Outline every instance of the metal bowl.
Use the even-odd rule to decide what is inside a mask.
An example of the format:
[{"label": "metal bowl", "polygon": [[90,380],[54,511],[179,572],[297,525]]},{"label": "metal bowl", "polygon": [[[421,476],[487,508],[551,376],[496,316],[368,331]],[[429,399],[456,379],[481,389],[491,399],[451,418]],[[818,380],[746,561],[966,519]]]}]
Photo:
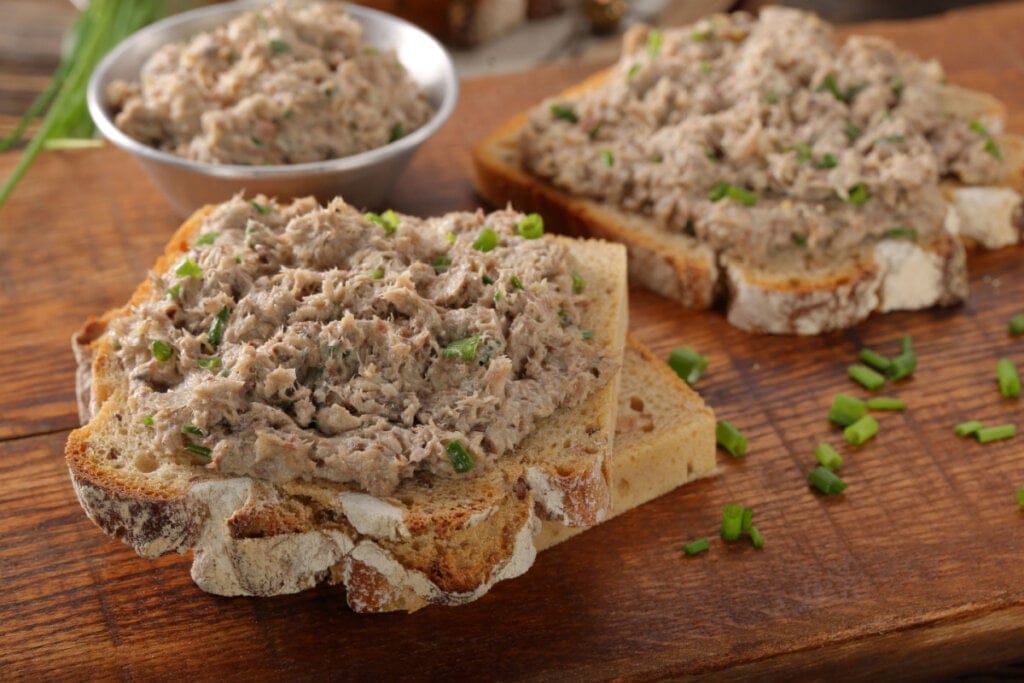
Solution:
[{"label": "metal bowl", "polygon": [[111,51],[97,67],[89,83],[87,97],[89,111],[99,130],[109,141],[133,155],[175,209],[185,216],[204,204],[222,202],[243,189],[249,195],[261,193],[283,199],[313,194],[323,201],[339,195],[352,205],[378,209],[419,146],[439,129],[453,111],[458,95],[458,82],[450,56],[436,40],[412,24],[382,12],[353,5],[346,6],[346,11],[363,26],[363,39],[368,45],[393,50],[412,78],[426,94],[436,113],[425,125],[390,144],[358,154],[320,162],[261,166],[217,164],[194,161],[139,143],[114,126],[105,95],[109,83],[119,78],[137,82],[142,64],[164,44],[184,41],[200,32],[220,26],[242,12],[267,4],[267,0],[247,0],[197,9],[162,20],[132,35]]}]

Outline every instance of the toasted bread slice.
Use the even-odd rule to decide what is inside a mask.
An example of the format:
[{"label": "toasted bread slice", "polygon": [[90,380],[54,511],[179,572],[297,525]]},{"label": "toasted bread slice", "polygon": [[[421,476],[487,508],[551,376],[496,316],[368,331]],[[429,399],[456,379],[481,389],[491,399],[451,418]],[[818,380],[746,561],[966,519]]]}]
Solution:
[{"label": "toasted bread slice", "polygon": [[[89,322],[73,339],[78,362],[80,411],[89,424],[71,433],[65,453],[73,482],[85,511],[100,527],[147,557],[195,549],[192,577],[203,590],[226,595],[269,595],[299,591],[326,579],[346,556],[380,568],[382,555],[396,568],[391,578],[400,582],[399,574],[412,572],[430,585],[422,591],[430,602],[458,603],[479,596],[496,580],[517,575],[531,566],[535,551],[531,540],[539,517],[557,519],[568,525],[592,525],[606,515],[609,495],[603,466],[611,451],[618,391],[617,376],[573,409],[564,408],[542,421],[513,454],[473,477],[450,479],[423,476],[406,481],[393,495],[380,499],[335,483],[294,481],[277,487],[245,477],[230,477],[188,462],[170,462],[153,457],[142,417],[125,414],[128,381],[103,333],[108,322],[148,294],[149,280],[137,289],[128,305]],[[600,292],[579,324],[594,331],[593,341],[615,357],[622,357],[627,316],[625,251],[619,244],[554,237],[568,242],[588,287]],[[210,208],[199,211],[176,232],[155,269],[167,269],[192,242]]]},{"label": "toasted bread slice", "polygon": [[[812,334],[856,325],[874,311],[913,309],[957,303],[968,293],[963,247],[942,236],[929,244],[910,245],[904,240],[882,239],[874,250],[838,261],[832,269],[794,270],[786,260],[757,267],[730,257],[719,258],[710,246],[689,236],[661,230],[651,218],[592,199],[571,195],[524,170],[517,138],[527,116],[526,112],[504,123],[474,147],[473,156],[477,190],[484,199],[498,206],[506,202],[541,213],[555,225],[565,226],[572,234],[595,236],[624,243],[629,253],[630,281],[691,308],[708,308],[724,298],[729,321],[742,329],[758,332]],[[1021,192],[1024,187],[1024,138],[1000,132],[1003,109],[1001,103],[990,95],[951,85],[945,94],[949,110],[984,122],[995,134],[1010,171],[1000,187],[973,187],[951,184],[944,189],[949,202],[945,228],[969,246],[998,247],[1017,243],[1024,239],[1024,217]],[[560,94],[565,99],[599,86],[614,72],[608,68]],[[928,275],[920,280],[908,276],[923,269]],[[910,256],[906,264],[899,257]]]}]

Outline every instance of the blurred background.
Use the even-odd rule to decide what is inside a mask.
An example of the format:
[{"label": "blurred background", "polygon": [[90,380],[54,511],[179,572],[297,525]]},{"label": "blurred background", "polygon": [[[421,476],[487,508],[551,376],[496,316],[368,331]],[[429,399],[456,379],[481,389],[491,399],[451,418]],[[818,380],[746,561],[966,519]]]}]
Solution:
[{"label": "blurred background", "polygon": [[[554,61],[567,60],[598,64],[612,61],[618,53],[618,34],[632,23],[643,22],[662,25],[686,24],[709,13],[736,10],[755,11],[768,0],[479,0],[364,0],[359,3],[402,16],[430,31],[451,48],[461,78],[526,69]],[[0,137],[9,131],[46,85],[58,64],[63,36],[78,12],[69,0],[0,0]],[[978,3],[967,0],[863,0],[856,2],[833,0],[790,0],[780,3],[814,10],[831,22],[842,23],[920,16]],[[188,0],[171,0],[184,6]]]}]

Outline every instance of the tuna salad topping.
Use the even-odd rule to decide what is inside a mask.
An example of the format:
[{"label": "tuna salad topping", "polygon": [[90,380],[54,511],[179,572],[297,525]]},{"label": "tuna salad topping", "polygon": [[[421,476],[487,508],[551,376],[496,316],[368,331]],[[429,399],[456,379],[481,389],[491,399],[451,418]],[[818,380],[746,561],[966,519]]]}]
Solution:
[{"label": "tuna salad topping", "polygon": [[939,187],[940,180],[952,179],[971,184],[996,183],[1005,173],[997,139],[1001,120],[968,120],[949,112],[942,70],[937,63],[921,61],[880,38],[854,37],[839,46],[829,26],[813,15],[790,9],[765,8],[758,19],[743,13],[708,18],[689,27],[662,32],[640,28],[627,33],[622,56],[607,81],[576,96],[548,100],[532,112],[519,137],[523,163],[529,171],[574,194],[601,200],[651,216],[665,230],[689,234],[737,256],[760,261],[777,253],[801,251],[811,256],[850,252],[881,237],[926,240],[942,229],[946,208]]},{"label": "tuna salad topping", "polygon": [[402,480],[426,471],[440,476],[462,476],[511,452],[542,417],[579,402],[608,381],[617,364],[584,327],[590,301],[587,286],[566,243],[544,235],[541,217],[511,211],[462,213],[424,220],[388,212],[364,215],[337,199],[325,208],[306,198],[282,208],[261,197],[249,202],[237,197],[213,210],[186,251],[163,272],[151,274],[150,289],[126,316],[115,319],[108,333],[117,359],[128,371],[132,414],[144,415],[156,453],[185,462],[196,460],[227,474],[248,475],[278,483],[313,478],[349,483],[378,496],[393,492]]},{"label": "tuna salad topping", "polygon": [[424,125],[434,113],[429,102],[391,51],[381,51],[362,42],[362,26],[345,13],[339,2],[278,2],[241,14],[224,26],[194,37],[186,43],[165,45],[142,66],[140,83],[112,82],[107,94],[118,128],[143,143],[199,162],[249,165],[306,163],[342,157],[380,147]]}]

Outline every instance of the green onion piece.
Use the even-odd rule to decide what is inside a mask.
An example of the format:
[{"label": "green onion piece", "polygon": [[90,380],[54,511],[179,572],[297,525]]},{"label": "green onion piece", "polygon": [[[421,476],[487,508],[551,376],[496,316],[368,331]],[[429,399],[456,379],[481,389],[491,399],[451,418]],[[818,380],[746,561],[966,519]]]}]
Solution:
[{"label": "green onion piece", "polygon": [[833,399],[828,415],[828,419],[835,424],[845,427],[851,425],[867,414],[867,406],[865,402],[854,397],[844,394],[837,394]]},{"label": "green onion piece", "polygon": [[219,232],[209,232],[202,235],[198,238],[194,244],[194,246],[199,246],[212,245],[219,236]]},{"label": "green onion piece", "polygon": [[1019,314],[1012,317],[1009,321],[1008,326],[1009,334],[1013,336],[1019,336],[1024,334],[1024,314]]},{"label": "green onion piece", "polygon": [[518,234],[526,239],[536,239],[541,237],[544,233],[544,224],[543,219],[538,213],[532,213],[527,215],[518,222],[517,229]]},{"label": "green onion piece", "polygon": [[863,348],[859,353],[860,360],[872,368],[880,372],[887,372],[892,363],[890,359],[868,348]]},{"label": "green onion piece", "polygon": [[727,452],[734,457],[742,457],[745,455],[748,443],[746,437],[733,425],[725,420],[719,420],[716,425],[716,443]]},{"label": "green onion piece", "polygon": [[708,550],[710,545],[707,538],[700,538],[687,543],[683,547],[683,552],[688,556],[695,556]]},{"label": "green onion piece", "polygon": [[845,91],[840,91],[833,73],[828,73],[818,88],[817,91],[827,91],[833,95],[836,99],[849,104],[854,98],[865,86],[863,85],[856,85],[849,88]]},{"label": "green onion piece", "polygon": [[485,253],[491,251],[498,245],[499,239],[498,234],[491,227],[484,227],[472,245],[474,249]]},{"label": "green onion piece", "polygon": [[981,421],[973,420],[960,423],[954,426],[954,432],[955,434],[962,437],[974,435],[985,426]]},{"label": "green onion piece", "polygon": [[178,267],[175,271],[175,274],[181,277],[192,277],[197,279],[201,278],[203,273],[202,268],[191,259],[188,256]]},{"label": "green onion piece", "polygon": [[384,228],[386,236],[392,236],[397,229],[400,223],[400,218],[393,210],[389,209],[379,215],[374,213],[365,213],[364,218],[368,221],[378,225]]},{"label": "green onion piece", "polygon": [[860,136],[862,131],[861,128],[851,121],[847,121],[844,127],[844,133],[850,142],[854,141]]},{"label": "green onion piece", "polygon": [[837,495],[842,493],[846,487],[846,482],[829,469],[823,466],[819,466],[812,471],[808,476],[808,483],[826,495]]},{"label": "green onion piece", "polygon": [[632,79],[636,74],[640,70],[641,66],[640,64],[633,64],[628,70],[626,76],[627,80]]},{"label": "green onion piece", "polygon": [[512,289],[523,290],[524,288],[523,284],[517,276],[512,276],[511,281]]},{"label": "green onion piece", "polygon": [[752,523],[754,512],[751,508],[744,507],[742,516],[741,521],[741,529],[743,532],[747,532],[753,527]]},{"label": "green onion piece", "polygon": [[445,449],[448,454],[454,470],[458,473],[466,473],[473,469],[476,463],[459,440],[453,440],[446,445]]},{"label": "green onion piece", "polygon": [[1010,360],[1006,358],[1002,358],[997,363],[997,379],[1000,391],[1003,397],[1008,398],[1016,398],[1020,396],[1021,390],[1021,381],[1015,364]]},{"label": "green onion piece", "polygon": [[729,187],[729,183],[723,181],[719,181],[713,185],[708,194],[708,199],[713,202],[717,202],[726,196],[727,191]]},{"label": "green onion piece", "polygon": [[916,368],[917,362],[917,356],[913,349],[905,346],[905,350],[899,355],[892,359],[891,365],[887,373],[891,380],[896,381],[900,380],[912,374]]},{"label": "green onion piece", "polygon": [[178,299],[180,295],[180,283],[176,283],[169,287],[167,291],[167,297],[173,299]]},{"label": "green onion piece", "polygon": [[749,536],[754,547],[761,550],[764,546],[764,541],[763,536],[755,526],[751,526],[747,532]]},{"label": "green onion piece", "polygon": [[446,233],[446,239],[449,243],[450,244],[455,244],[456,240],[456,235],[452,232],[450,231]]},{"label": "green onion piece", "polygon": [[982,149],[991,156],[998,160],[1002,159],[1001,151],[994,139],[990,139],[985,142]]},{"label": "green onion piece", "polygon": [[401,122],[397,122],[391,127],[389,135],[389,142],[393,142],[398,140],[402,138],[405,134],[404,127]]},{"label": "green onion piece", "polygon": [[876,397],[867,399],[867,406],[869,410],[890,411],[899,411],[906,409],[906,404],[902,399],[889,397]]},{"label": "green onion piece", "polygon": [[584,279],[578,272],[574,270],[570,274],[572,282],[572,288],[573,292],[577,294],[581,293],[584,289],[586,284]]},{"label": "green onion piece", "polygon": [[842,467],[843,461],[841,455],[828,443],[822,442],[817,445],[814,451],[815,458],[821,466],[831,470],[836,470]]},{"label": "green onion piece", "polygon": [[385,273],[384,268],[379,267],[367,273],[371,279],[378,280],[382,279]]},{"label": "green onion piece", "polygon": [[197,363],[201,368],[208,369],[215,369],[220,366],[221,362],[220,357],[214,356],[215,357],[203,358],[198,359]]},{"label": "green onion piece", "polygon": [[449,270],[452,263],[451,257],[446,255],[441,255],[432,260],[432,264],[437,274],[445,272]]},{"label": "green onion piece", "polygon": [[287,42],[277,39],[271,39],[269,43],[270,50],[275,54],[281,54],[291,51],[291,47]]},{"label": "green onion piece", "polygon": [[483,275],[482,273],[481,279],[482,283],[486,285],[490,285],[494,283],[494,281],[488,274],[484,273]]},{"label": "green onion piece", "polygon": [[695,29],[690,32],[690,39],[696,42],[702,42],[710,40],[714,38],[715,34],[714,30],[711,27],[703,30]]},{"label": "green onion piece", "polygon": [[724,506],[722,512],[722,523],[720,533],[722,539],[728,541],[734,541],[739,539],[742,531],[742,522],[744,507],[731,503]]},{"label": "green onion piece", "polygon": [[159,361],[168,361],[173,355],[173,348],[167,343],[160,340],[155,340],[152,342],[151,349],[152,353],[155,359]]},{"label": "green onion piece", "polygon": [[581,332],[582,339],[586,341],[591,341],[594,336],[594,331],[591,329],[582,329]]},{"label": "green onion piece", "polygon": [[142,420],[143,424],[150,427],[154,425],[154,420],[152,416],[153,415],[145,415]]},{"label": "green onion piece", "polygon": [[553,104],[550,108],[552,115],[556,118],[572,123],[578,123],[578,118],[572,105],[558,104]]},{"label": "green onion piece", "polygon": [[913,339],[911,335],[904,335],[900,341],[901,349],[901,353],[909,353],[913,351]]},{"label": "green onion piece", "polygon": [[875,418],[870,415],[865,415],[856,422],[844,429],[844,437],[848,444],[853,445],[860,445],[872,438],[878,433],[879,426]]},{"label": "green onion piece", "polygon": [[189,434],[199,436],[205,436],[204,432],[199,428],[190,424],[186,424],[181,427],[181,432],[185,434]]},{"label": "green onion piece", "polygon": [[475,359],[481,337],[476,335],[449,342],[443,350],[441,355],[445,359],[456,359],[460,358],[464,361],[471,361]]},{"label": "green onion piece", "polygon": [[716,202],[726,197],[733,199],[747,206],[754,206],[757,202],[757,195],[753,192],[744,188],[739,187],[723,181],[720,181],[714,185],[708,193],[708,197],[712,202]]},{"label": "green onion piece", "polygon": [[848,367],[848,373],[849,377],[871,391],[875,391],[883,387],[885,383],[885,377],[864,365],[855,364]]},{"label": "green onion piece", "polygon": [[215,318],[207,335],[207,340],[210,345],[214,347],[219,346],[223,338],[224,328],[231,311],[228,306],[224,306],[218,313]]},{"label": "green onion piece", "polygon": [[1016,491],[1015,497],[1017,502],[1020,507],[1024,508],[1024,486]]},{"label": "green onion piece", "polygon": [[998,426],[988,427],[980,429],[974,434],[980,443],[985,443],[1012,438],[1016,433],[1016,428],[1014,424],[1004,424]]},{"label": "green onion piece", "polygon": [[572,324],[572,321],[569,315],[564,309],[560,308],[557,313],[557,314],[560,319],[563,326],[568,326]]},{"label": "green onion piece", "polygon": [[812,153],[811,147],[805,143],[798,143],[789,148],[789,149],[796,152],[797,154],[798,161],[803,162],[811,159]]},{"label": "green onion piece", "polygon": [[836,156],[831,153],[825,153],[815,164],[816,167],[820,169],[830,169],[836,167],[838,162]]},{"label": "green onion piece", "polygon": [[866,203],[870,197],[870,193],[867,187],[864,183],[859,183],[849,188],[847,202],[856,206],[860,206]]},{"label": "green onion piece", "polygon": [[771,89],[764,94],[764,101],[769,104],[777,104],[781,97],[777,90]]},{"label": "green onion piece", "polygon": [[986,127],[978,120],[973,120],[969,122],[968,126],[970,130],[979,134],[986,137],[990,136],[990,134]]},{"label": "green onion piece", "polygon": [[889,230],[884,233],[883,238],[890,239],[908,239],[914,241],[916,241],[918,237],[918,232],[914,229],[902,227],[897,227]]},{"label": "green onion piece", "polygon": [[708,359],[690,347],[678,347],[671,352],[667,362],[680,378],[688,384],[693,385],[702,377],[708,366]]},{"label": "green onion piece", "polygon": [[653,28],[648,34],[646,46],[647,53],[650,58],[656,57],[660,51],[663,43],[663,36],[661,31]]},{"label": "green onion piece", "polygon": [[611,149],[602,149],[600,153],[601,158],[606,167],[611,167],[614,165],[614,155]]},{"label": "green onion piece", "polygon": [[213,451],[209,448],[201,445],[189,443],[185,445],[186,449],[199,456],[209,459]]}]

